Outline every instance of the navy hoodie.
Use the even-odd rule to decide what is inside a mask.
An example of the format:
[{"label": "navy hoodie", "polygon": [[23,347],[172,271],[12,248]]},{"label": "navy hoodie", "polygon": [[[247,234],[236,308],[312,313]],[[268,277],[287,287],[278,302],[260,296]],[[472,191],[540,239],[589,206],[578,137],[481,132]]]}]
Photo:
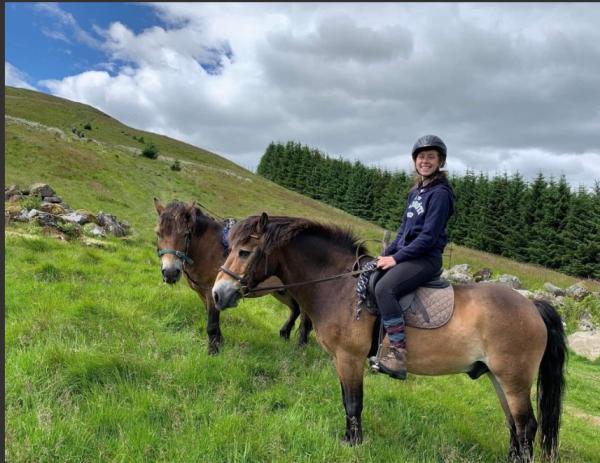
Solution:
[{"label": "navy hoodie", "polygon": [[407,206],[404,212],[402,224],[395,239],[384,251],[384,256],[392,255],[397,263],[426,256],[441,256],[447,243],[447,235],[445,229],[448,221],[454,210],[454,203],[455,197],[452,189],[445,177],[427,186],[420,188],[415,188],[409,192]]}]

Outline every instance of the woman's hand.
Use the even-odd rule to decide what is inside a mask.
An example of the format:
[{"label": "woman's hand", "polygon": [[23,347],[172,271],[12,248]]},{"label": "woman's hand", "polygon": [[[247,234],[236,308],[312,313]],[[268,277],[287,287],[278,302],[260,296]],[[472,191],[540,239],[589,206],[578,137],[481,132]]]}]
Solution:
[{"label": "woman's hand", "polygon": [[377,262],[377,268],[380,268],[384,270],[387,270],[393,267],[397,264],[393,256],[379,256]]}]

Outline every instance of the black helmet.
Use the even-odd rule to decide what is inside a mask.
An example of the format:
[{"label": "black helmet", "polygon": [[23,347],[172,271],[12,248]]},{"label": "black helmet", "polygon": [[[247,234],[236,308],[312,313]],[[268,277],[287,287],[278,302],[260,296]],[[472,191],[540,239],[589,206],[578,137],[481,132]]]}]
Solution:
[{"label": "black helmet", "polygon": [[424,135],[417,140],[414,145],[412,151],[412,157],[415,162],[417,154],[421,151],[428,149],[433,149],[437,150],[440,154],[441,167],[445,164],[447,153],[447,149],[445,143],[438,137],[434,135]]}]

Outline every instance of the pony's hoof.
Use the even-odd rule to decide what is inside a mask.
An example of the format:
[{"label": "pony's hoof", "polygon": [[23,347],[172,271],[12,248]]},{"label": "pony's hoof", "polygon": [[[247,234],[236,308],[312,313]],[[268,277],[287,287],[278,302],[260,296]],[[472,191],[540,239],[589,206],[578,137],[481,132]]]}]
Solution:
[{"label": "pony's hoof", "polygon": [[281,329],[279,333],[281,338],[282,338],[287,341],[289,340],[290,336],[290,332],[289,330],[285,330]]},{"label": "pony's hoof", "polygon": [[208,348],[208,354],[210,355],[214,355],[218,354],[223,341],[223,337],[214,337],[216,338],[211,338],[209,339]]},{"label": "pony's hoof", "polygon": [[362,444],[362,436],[358,436],[352,437],[345,435],[341,442],[344,445],[350,446],[354,446]]}]

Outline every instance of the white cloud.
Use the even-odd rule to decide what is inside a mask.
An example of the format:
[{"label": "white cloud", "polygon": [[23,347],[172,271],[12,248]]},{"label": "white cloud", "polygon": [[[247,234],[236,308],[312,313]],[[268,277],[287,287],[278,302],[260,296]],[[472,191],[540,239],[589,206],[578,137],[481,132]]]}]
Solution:
[{"label": "white cloud", "polygon": [[28,76],[10,63],[5,61],[5,85],[22,88],[33,90],[37,90],[33,86],[27,83]]},{"label": "white cloud", "polygon": [[[93,105],[128,124],[169,135],[219,153],[247,167],[254,169],[269,141],[298,140],[331,154],[386,168],[406,168],[413,141],[424,133],[437,133],[449,144],[449,169],[520,172],[530,179],[539,172],[557,177],[564,173],[572,184],[591,184],[600,177],[600,47],[600,4],[543,4],[440,4],[435,7],[419,4],[314,3],[252,4],[185,3],[151,5],[169,28],[153,27],[136,34],[122,22],[114,22],[108,29],[95,31],[103,40],[95,45],[106,52],[108,62],[101,65],[117,74],[95,71],[43,82],[54,94]],[[54,6],[46,9],[75,30],[80,29],[73,17]]]}]

